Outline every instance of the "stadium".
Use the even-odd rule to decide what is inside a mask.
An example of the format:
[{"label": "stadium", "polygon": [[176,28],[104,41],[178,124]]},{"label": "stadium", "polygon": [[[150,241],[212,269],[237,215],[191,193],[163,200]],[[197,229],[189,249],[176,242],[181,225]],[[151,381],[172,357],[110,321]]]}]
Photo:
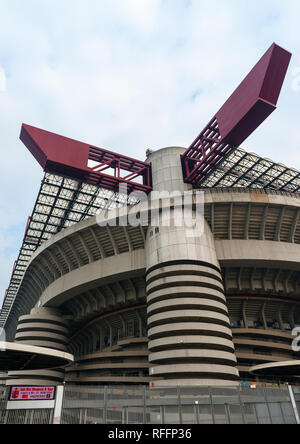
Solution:
[{"label": "stadium", "polygon": [[[148,149],[145,162],[134,159],[23,124],[21,132],[21,140],[45,171],[32,214],[28,221],[22,246],[13,270],[0,315],[0,325],[10,346],[0,356],[1,384],[8,386],[79,386],[88,391],[88,386],[148,386],[152,388],[170,389],[178,387],[231,387],[285,383],[299,384],[300,352],[293,346],[295,328],[300,327],[300,172],[240,148],[242,143],[275,109],[291,54],[274,44],[189,148],[169,147],[154,151]],[[176,204],[177,194],[190,196],[190,204],[186,210],[189,220],[200,220],[201,232],[175,223],[181,206]],[[167,193],[172,197],[168,206],[169,224],[164,224],[164,199],[150,200],[154,192]],[[125,208],[138,224],[121,223]],[[157,220],[149,222],[149,214],[155,202]],[[197,207],[199,196],[202,203],[200,213]]]}]

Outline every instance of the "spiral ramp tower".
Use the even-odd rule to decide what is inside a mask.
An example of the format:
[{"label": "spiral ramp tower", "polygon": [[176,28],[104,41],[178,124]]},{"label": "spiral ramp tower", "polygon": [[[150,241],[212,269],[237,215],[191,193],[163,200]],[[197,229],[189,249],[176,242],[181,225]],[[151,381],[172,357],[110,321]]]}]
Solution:
[{"label": "spiral ramp tower", "polygon": [[[173,208],[170,212],[170,226],[164,227],[163,214],[159,216],[157,225],[148,229],[146,244],[146,270],[148,315],[149,359],[151,365],[150,374],[159,378],[154,385],[222,385],[235,384],[238,379],[238,372],[236,368],[236,360],[220,267],[216,254],[213,237],[201,211],[197,213],[193,206],[186,210],[183,223],[175,226],[182,208]],[[185,151],[179,148],[168,148],[153,153],[148,160],[152,163],[153,173],[153,193],[168,191],[172,193],[192,193],[191,188],[183,183],[180,155]],[[186,224],[187,220],[197,222],[190,229]]]}]

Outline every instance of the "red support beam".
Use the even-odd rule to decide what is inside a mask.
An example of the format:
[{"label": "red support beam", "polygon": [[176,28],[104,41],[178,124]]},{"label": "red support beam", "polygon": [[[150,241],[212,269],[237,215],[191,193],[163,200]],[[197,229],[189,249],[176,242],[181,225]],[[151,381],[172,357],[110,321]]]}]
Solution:
[{"label": "red support beam", "polygon": [[182,157],[182,162],[185,182],[191,184],[195,187],[199,186],[206,176],[211,173],[222,160],[248,138],[275,109],[291,58],[292,54],[274,43],[259,61],[235,91],[221,108],[188,149]]},{"label": "red support beam", "polygon": [[[27,125],[23,124],[20,137],[21,140],[46,172],[51,172],[77,178],[85,182],[118,192],[120,184],[126,185],[129,193],[135,191],[142,191],[148,193],[152,191],[151,178],[151,165],[147,163],[116,153],[68,138],[46,131]],[[91,166],[92,161],[95,165]]]}]

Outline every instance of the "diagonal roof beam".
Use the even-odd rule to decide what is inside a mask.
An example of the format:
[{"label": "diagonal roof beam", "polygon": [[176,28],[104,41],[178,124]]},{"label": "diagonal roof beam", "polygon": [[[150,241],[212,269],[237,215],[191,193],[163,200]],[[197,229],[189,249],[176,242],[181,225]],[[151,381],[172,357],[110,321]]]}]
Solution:
[{"label": "diagonal roof beam", "polygon": [[274,43],[263,56],[239,86],[187,150],[182,157],[184,181],[191,184],[195,187],[199,187],[201,183],[222,161],[229,154],[242,144],[264,121],[276,108],[278,100],[291,58],[291,53]]}]

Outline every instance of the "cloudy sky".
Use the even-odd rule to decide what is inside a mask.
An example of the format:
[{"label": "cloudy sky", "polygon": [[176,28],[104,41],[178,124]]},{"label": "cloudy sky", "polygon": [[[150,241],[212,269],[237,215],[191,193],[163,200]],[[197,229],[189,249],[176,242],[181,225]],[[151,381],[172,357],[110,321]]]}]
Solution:
[{"label": "cloudy sky", "polygon": [[245,149],[300,169],[300,134],[299,130],[300,78],[300,0],[208,0],[25,0],[0,0],[0,215],[0,301],[8,285],[10,273],[20,247],[27,219],[31,213],[43,174],[40,168],[18,139],[22,122],[135,157],[144,159],[146,149],[175,145],[188,146],[219,108],[261,56],[274,41],[293,52],[293,59],[277,110],[260,129],[243,144]]}]

